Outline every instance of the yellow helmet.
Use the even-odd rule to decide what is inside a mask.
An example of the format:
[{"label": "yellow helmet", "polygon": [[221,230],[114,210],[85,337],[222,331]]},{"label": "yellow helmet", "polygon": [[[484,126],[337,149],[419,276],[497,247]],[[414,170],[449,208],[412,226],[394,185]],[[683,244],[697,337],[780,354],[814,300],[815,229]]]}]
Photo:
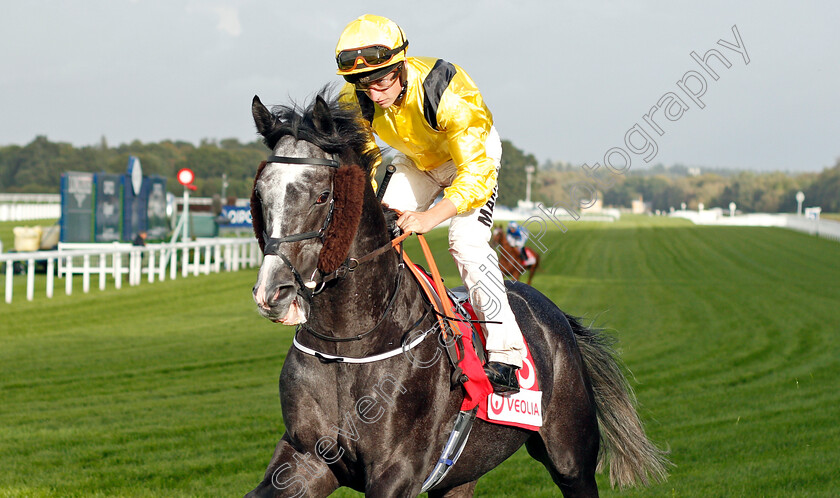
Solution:
[{"label": "yellow helmet", "polygon": [[400,27],[394,22],[387,18],[369,14],[365,14],[350,22],[343,31],[336,46],[335,52],[338,69],[337,74],[345,77],[362,73],[382,72],[383,77],[388,71],[383,70],[405,60],[408,41]]}]

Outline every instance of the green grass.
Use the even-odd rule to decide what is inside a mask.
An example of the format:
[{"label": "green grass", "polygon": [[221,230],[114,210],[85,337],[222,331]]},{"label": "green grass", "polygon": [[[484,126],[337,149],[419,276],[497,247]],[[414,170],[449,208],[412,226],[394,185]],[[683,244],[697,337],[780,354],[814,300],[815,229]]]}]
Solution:
[{"label": "green grass", "polygon": [[[840,244],[781,229],[697,227],[680,220],[629,216],[617,224],[570,223],[568,232],[547,234],[548,250],[534,284],[565,310],[612,330],[620,339],[620,348],[641,404],[640,411],[652,440],[670,448],[675,467],[667,483],[640,490],[613,491],[601,475],[598,483],[604,496],[834,496],[840,484],[838,449],[840,442],[840,306]],[[72,296],[64,296],[62,284],[51,301],[39,290],[31,303],[16,288],[14,304],[0,303],[0,496],[234,496],[243,494],[260,480],[282,428],[276,381],[291,340],[291,330],[258,317],[249,293],[256,275],[254,269],[123,288],[82,294],[78,284]],[[546,471],[522,450],[479,482],[477,496],[559,496]],[[435,231],[429,237],[448,283],[457,282],[455,269],[445,251],[445,232]],[[344,489],[335,496],[358,496]]]}]

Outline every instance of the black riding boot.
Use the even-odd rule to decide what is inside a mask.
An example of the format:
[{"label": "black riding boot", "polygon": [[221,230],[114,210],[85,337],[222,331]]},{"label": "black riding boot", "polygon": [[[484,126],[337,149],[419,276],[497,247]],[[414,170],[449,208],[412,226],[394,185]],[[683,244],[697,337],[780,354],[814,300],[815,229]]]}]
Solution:
[{"label": "black riding boot", "polygon": [[496,394],[510,394],[518,392],[520,389],[516,374],[518,367],[500,362],[489,362],[484,366],[484,370]]}]

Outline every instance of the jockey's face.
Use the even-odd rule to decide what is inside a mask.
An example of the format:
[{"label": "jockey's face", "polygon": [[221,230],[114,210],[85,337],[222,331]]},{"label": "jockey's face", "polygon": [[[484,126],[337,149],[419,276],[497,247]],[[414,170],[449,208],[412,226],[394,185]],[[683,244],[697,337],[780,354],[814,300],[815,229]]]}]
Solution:
[{"label": "jockey's face", "polygon": [[357,86],[367,94],[373,102],[383,109],[387,108],[394,104],[402,91],[402,83],[400,80],[400,75],[398,69],[383,77],[368,84],[363,87]]}]

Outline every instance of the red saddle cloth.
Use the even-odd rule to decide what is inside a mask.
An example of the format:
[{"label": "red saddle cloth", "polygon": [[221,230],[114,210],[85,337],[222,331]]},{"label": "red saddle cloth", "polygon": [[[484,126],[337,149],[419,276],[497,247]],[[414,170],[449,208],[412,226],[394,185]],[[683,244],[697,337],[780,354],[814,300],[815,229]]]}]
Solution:
[{"label": "red saddle cloth", "polygon": [[[527,356],[523,361],[523,366],[517,372],[521,392],[512,395],[500,396],[493,393],[493,389],[484,371],[483,366],[477,355],[473,338],[473,328],[469,322],[455,321],[460,331],[464,352],[459,364],[468,379],[464,384],[465,396],[460,410],[471,410],[478,405],[477,417],[490,423],[513,426],[536,431],[542,426],[542,412],[541,395],[533,360],[526,341]],[[461,304],[470,316],[465,318],[454,309],[455,319],[468,319],[479,320],[470,302]],[[421,269],[420,274],[427,279],[431,288],[435,288],[427,273]],[[478,337],[483,342],[484,338],[479,332]],[[441,298],[448,299],[448,295]]]},{"label": "red saddle cloth", "polygon": [[536,263],[536,252],[531,248],[526,246],[524,249],[526,257],[521,263],[523,267],[527,267]]},{"label": "red saddle cloth", "polygon": [[[493,393],[491,388],[490,392],[479,401],[478,406],[477,417],[491,423],[513,426],[535,431],[540,429],[542,425],[542,405],[541,401],[542,393],[540,389],[532,356],[526,340],[526,356],[523,360],[523,365],[517,372],[517,376],[520,386],[520,391],[516,394],[501,396]],[[489,384],[474,349],[469,349],[480,369],[485,381]],[[471,315],[473,319],[477,319],[471,304],[466,301],[463,305]],[[467,369],[463,365],[467,361],[472,362],[467,356],[462,362],[462,368]],[[465,341],[465,351],[467,351],[467,345]]]}]

